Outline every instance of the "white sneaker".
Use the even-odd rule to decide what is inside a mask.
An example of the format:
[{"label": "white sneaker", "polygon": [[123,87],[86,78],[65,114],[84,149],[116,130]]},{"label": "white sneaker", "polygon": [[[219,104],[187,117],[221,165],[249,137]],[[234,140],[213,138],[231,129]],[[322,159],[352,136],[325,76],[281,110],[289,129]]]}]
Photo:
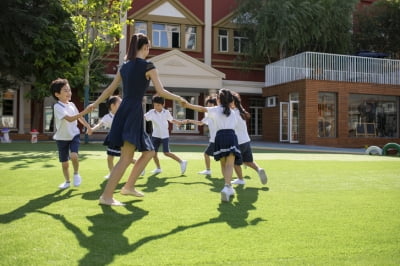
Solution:
[{"label": "white sneaker", "polygon": [[211,170],[206,170],[208,169],[204,170],[200,172],[198,172],[198,174],[207,175],[211,175]]},{"label": "white sneaker", "polygon": [[221,192],[221,201],[228,202],[229,202],[231,196],[234,196],[235,192],[233,188],[231,187],[233,186],[228,186],[226,184]]},{"label": "white sneaker", "polygon": [[65,189],[70,187],[70,182],[62,182],[64,183],[60,184],[58,188],[61,189]]},{"label": "white sneaker", "polygon": [[144,176],[145,174],[145,169],[141,172],[140,176]]},{"label": "white sneaker", "polygon": [[163,171],[159,168],[157,168],[151,172],[154,174],[157,174],[162,172]]},{"label": "white sneaker", "polygon": [[245,185],[245,181],[242,179],[236,178],[238,179],[233,179],[235,180],[231,181],[231,184],[241,185]]},{"label": "white sneaker", "polygon": [[111,176],[110,175],[110,174],[107,175],[103,177],[106,179],[107,179]]},{"label": "white sneaker", "polygon": [[180,162],[181,171],[182,176],[185,172],[187,167],[187,163],[189,163],[185,160],[182,160],[181,164]]},{"label": "white sneaker", "polygon": [[262,168],[261,167],[258,171],[258,173],[261,183],[265,185],[267,182],[267,176],[265,170]]},{"label": "white sneaker", "polygon": [[81,180],[82,180],[81,176],[78,174],[74,174],[73,179],[73,185],[77,187],[78,186],[81,184]]}]

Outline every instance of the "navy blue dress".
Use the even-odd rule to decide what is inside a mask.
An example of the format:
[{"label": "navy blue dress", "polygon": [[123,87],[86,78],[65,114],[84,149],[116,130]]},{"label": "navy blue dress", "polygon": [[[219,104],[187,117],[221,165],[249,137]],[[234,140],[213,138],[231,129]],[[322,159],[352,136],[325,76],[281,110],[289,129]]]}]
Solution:
[{"label": "navy blue dress", "polygon": [[145,151],[154,150],[154,149],[151,139],[144,130],[144,116],[142,104],[144,95],[149,86],[150,80],[146,80],[146,72],[156,67],[152,63],[137,57],[135,60],[129,61],[123,64],[120,70],[123,84],[123,98],[121,104],[116,113],[110,130],[108,138],[110,146],[119,147],[123,146],[124,140],[136,146],[137,151]]}]

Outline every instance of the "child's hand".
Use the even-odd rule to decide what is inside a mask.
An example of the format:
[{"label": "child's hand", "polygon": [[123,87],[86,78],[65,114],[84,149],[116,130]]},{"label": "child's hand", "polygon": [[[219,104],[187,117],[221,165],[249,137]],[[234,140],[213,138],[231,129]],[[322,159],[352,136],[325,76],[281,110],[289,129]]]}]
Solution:
[{"label": "child's hand", "polygon": [[82,115],[85,115],[93,111],[94,111],[95,107],[93,104],[91,104],[87,106],[82,113]]},{"label": "child's hand", "polygon": [[91,134],[92,136],[93,132],[92,128],[88,127],[90,128],[87,128],[87,130],[86,134],[90,136]]}]

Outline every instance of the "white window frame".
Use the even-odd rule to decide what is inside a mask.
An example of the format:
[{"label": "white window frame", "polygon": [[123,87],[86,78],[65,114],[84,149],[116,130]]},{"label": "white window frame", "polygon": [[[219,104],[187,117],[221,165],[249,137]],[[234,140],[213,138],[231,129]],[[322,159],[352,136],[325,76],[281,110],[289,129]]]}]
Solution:
[{"label": "white window frame", "polygon": [[[221,28],[222,29],[218,29],[218,51],[221,52],[229,52],[229,31],[230,30]],[[221,30],[226,31],[226,35],[221,35],[220,31],[223,31]],[[226,44],[226,48],[224,51],[223,46],[223,42],[227,43]]]},{"label": "white window frame", "polygon": [[[180,41],[181,34],[180,29],[180,25],[176,24],[158,23],[153,23],[152,26],[152,44],[154,47],[165,48],[180,48],[181,46],[181,39]],[[178,33],[178,47],[173,47],[173,33]],[[163,33],[165,33],[167,38],[167,46],[163,46],[163,41],[162,36],[163,38]],[[160,30],[158,29],[154,29],[154,25],[160,25],[164,26],[164,29]],[[154,33],[158,35],[158,44],[156,41],[154,37]],[[176,28],[178,30],[172,30],[172,28]]]},{"label": "white window frame", "polygon": [[[0,94],[0,128],[4,128],[15,129],[17,128],[17,102],[18,104],[17,98],[18,92],[15,90],[9,89],[8,91],[13,93],[13,99],[6,99],[8,100],[12,100],[13,104],[12,109],[12,115],[8,115],[4,116],[3,114],[4,110],[3,100],[4,102],[4,94],[7,93],[7,89],[6,91],[1,91]],[[12,117],[12,126],[8,126],[6,123],[10,117],[11,119]]]},{"label": "white window frame", "polygon": [[[244,43],[244,42],[248,40],[248,38],[246,37],[240,36],[239,32],[238,31],[234,31],[233,44],[234,42],[233,48],[233,52],[238,53],[244,53],[243,49]],[[238,43],[238,51],[235,51],[235,41],[239,42]],[[238,36],[235,36],[235,34],[238,34]]]},{"label": "white window frame", "polygon": [[[185,49],[192,50],[196,50],[197,48],[197,26],[185,25]],[[188,47],[189,42],[192,38],[193,36],[194,42],[193,47]],[[188,32],[189,29],[194,29],[194,32],[191,30]]]}]

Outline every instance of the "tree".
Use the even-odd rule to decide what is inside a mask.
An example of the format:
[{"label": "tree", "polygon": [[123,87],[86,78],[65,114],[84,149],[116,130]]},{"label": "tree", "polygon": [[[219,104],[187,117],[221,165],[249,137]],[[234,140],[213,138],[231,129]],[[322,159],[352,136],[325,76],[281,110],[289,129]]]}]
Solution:
[{"label": "tree", "polygon": [[[122,37],[122,28],[124,23],[121,19],[131,7],[132,1],[128,0],[62,0],[64,7],[70,12],[74,25],[74,30],[81,52],[80,62],[77,66],[77,71],[83,74],[83,86],[85,89],[85,94],[88,94],[90,86],[91,74],[100,68],[104,68],[104,56],[114,48]],[[88,102],[87,95],[85,95],[85,106]]]},{"label": "tree", "polygon": [[[35,87],[39,90],[44,89],[41,83],[46,83],[45,87],[48,88],[50,81],[62,73],[70,69],[72,64],[74,64],[79,55],[79,50],[72,31],[72,23],[69,18],[69,14],[63,10],[59,2],[50,0],[5,0],[1,2],[0,15],[0,31],[2,38],[0,45],[0,78],[5,82],[12,82],[17,80],[24,81],[31,81],[35,82]],[[41,95],[46,93],[35,93]]]},{"label": "tree", "polygon": [[49,0],[3,0],[0,5],[0,33],[2,37],[0,44],[0,80],[3,89],[14,88],[18,88],[24,82],[32,84],[31,91],[25,96],[31,99],[35,102],[31,124],[33,128],[39,128],[39,123],[43,110],[43,99],[50,94],[49,89],[49,85],[52,80],[58,77],[63,77],[71,70],[73,65],[79,58],[79,49],[74,35],[72,29],[72,22],[68,14],[62,7],[59,1]]},{"label": "tree", "polygon": [[[61,0],[64,6],[69,12],[74,23],[74,28],[78,44],[81,50],[81,57],[76,69],[77,73],[82,73],[84,93],[84,104],[86,107],[89,103],[89,96],[91,76],[95,71],[99,72],[99,68],[104,69],[104,64],[103,60],[107,52],[111,51],[119,42],[122,37],[122,28],[125,22],[121,18],[125,16],[127,11],[131,8],[132,0]],[[85,142],[88,143],[88,136],[85,134]],[[86,118],[88,121],[88,114]]]},{"label": "tree", "polygon": [[238,0],[237,21],[241,30],[249,39],[246,51],[250,62],[255,62],[260,61],[267,62],[271,62],[305,51],[330,52],[344,52],[349,49],[351,24],[351,15],[357,0],[288,0],[284,1],[276,0],[262,0],[258,1],[246,0]]},{"label": "tree", "polygon": [[379,0],[369,6],[364,7],[355,13],[354,17],[355,21],[355,28],[353,36],[353,44],[355,52],[364,50],[385,53],[389,54],[392,59],[400,59],[400,0]]}]

